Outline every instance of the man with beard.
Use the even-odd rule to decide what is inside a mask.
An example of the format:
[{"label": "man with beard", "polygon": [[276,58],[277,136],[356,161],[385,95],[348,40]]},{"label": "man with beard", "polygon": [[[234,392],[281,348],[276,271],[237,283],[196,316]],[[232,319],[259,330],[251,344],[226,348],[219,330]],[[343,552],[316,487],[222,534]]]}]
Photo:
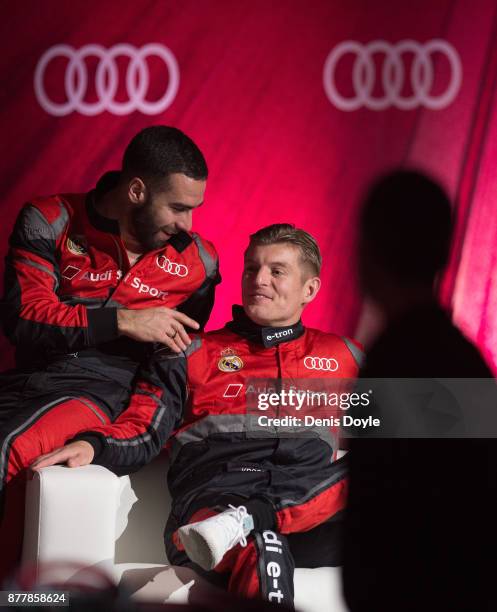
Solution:
[{"label": "man with beard", "polygon": [[37,198],[22,208],[10,240],[10,250],[6,260],[5,295],[1,306],[4,331],[16,348],[17,370],[0,375],[0,538],[2,545],[0,576],[18,560],[21,541],[25,468],[39,455],[59,446],[82,429],[113,422],[127,405],[139,368],[154,343],[161,343],[174,352],[184,351],[191,342],[185,328],[202,329],[212,309],[215,285],[219,282],[217,255],[213,245],[191,231],[192,213],[203,201],[208,171],[203,155],[191,139],[175,128],[155,125],[139,132],[125,149],[121,172],[109,172],[100,179],[95,189],[86,194],[66,194]]}]

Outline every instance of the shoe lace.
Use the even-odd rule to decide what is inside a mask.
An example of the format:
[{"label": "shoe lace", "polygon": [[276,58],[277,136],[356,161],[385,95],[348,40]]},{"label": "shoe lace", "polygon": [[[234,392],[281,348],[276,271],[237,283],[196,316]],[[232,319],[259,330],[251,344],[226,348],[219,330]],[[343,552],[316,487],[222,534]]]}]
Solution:
[{"label": "shoe lace", "polygon": [[245,506],[240,506],[236,507],[230,504],[229,508],[235,511],[233,515],[237,522],[240,528],[242,535],[239,541],[242,547],[247,547],[247,542],[244,531],[244,519],[248,516],[248,512]]}]

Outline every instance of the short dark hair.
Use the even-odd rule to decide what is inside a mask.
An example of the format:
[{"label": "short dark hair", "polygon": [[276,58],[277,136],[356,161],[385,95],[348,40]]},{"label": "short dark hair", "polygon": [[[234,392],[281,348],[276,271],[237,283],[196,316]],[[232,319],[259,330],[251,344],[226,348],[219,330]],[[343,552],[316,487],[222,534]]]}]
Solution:
[{"label": "short dark hair", "polygon": [[195,180],[206,180],[208,175],[208,168],[203,154],[194,142],[180,130],[176,128],[162,125],[156,125],[144,129],[135,135],[125,150],[122,163],[122,171],[124,176],[129,179],[138,176],[148,183],[152,189],[160,190],[167,187],[167,179],[171,173],[181,173]]},{"label": "short dark hair", "polygon": [[418,283],[431,284],[439,271],[445,267],[448,259],[453,226],[450,200],[442,187],[433,179],[420,171],[399,169],[391,172],[379,178],[370,188],[365,198],[360,221],[361,243],[364,249],[362,257],[371,257],[393,278],[401,284]]},{"label": "short dark hair", "polygon": [[292,224],[281,223],[267,226],[250,235],[249,247],[255,245],[261,245],[263,246],[282,243],[286,243],[294,245],[300,250],[301,262],[309,267],[314,275],[319,276],[322,263],[322,259],[319,247],[314,237],[304,230],[297,228]]}]

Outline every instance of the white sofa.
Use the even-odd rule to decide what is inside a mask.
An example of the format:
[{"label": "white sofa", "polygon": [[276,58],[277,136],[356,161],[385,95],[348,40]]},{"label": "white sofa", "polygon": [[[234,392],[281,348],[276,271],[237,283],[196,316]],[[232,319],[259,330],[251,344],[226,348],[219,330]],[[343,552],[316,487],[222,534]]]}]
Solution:
[{"label": "white sofa", "polygon": [[[209,591],[213,588],[202,580],[191,570],[167,565],[162,535],[169,508],[169,498],[166,486],[167,459],[163,455],[134,475],[119,478],[101,466],[89,466],[72,469],[62,466],[45,467],[28,482],[27,491],[23,562],[37,567],[48,562],[61,562],[62,580],[74,579],[78,566],[101,568],[137,598],[148,601],[177,602],[198,601],[209,596]],[[304,612],[347,612],[341,594],[340,568],[298,569],[295,573],[295,606]]]}]

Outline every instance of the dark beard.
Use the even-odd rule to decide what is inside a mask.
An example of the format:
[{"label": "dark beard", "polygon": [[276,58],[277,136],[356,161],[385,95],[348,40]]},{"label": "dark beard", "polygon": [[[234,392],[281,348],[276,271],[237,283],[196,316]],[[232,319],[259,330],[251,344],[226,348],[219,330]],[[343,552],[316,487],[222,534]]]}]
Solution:
[{"label": "dark beard", "polygon": [[153,215],[152,202],[150,196],[141,207],[133,210],[131,216],[133,231],[137,239],[145,252],[155,250],[164,246],[168,241],[158,238],[157,233],[161,230],[155,223]]}]

